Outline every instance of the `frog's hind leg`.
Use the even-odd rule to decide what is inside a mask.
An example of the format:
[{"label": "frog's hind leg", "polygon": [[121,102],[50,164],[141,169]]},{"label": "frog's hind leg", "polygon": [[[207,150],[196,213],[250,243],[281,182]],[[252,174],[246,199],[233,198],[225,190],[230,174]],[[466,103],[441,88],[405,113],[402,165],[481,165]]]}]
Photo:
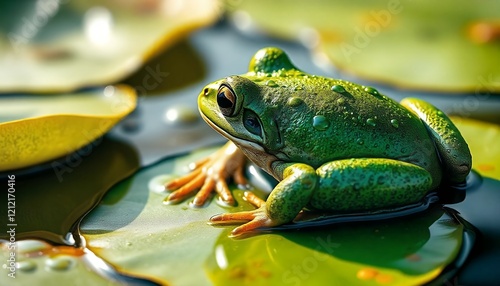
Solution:
[{"label": "frog's hind leg", "polygon": [[383,158],[355,158],[334,161],[326,163],[316,170],[319,177],[319,184],[308,204],[312,209],[343,212],[369,211],[407,205],[419,202],[432,187],[432,175],[423,168],[413,164],[396,160]]},{"label": "frog's hind leg", "polygon": [[440,156],[442,165],[448,181],[452,183],[459,183],[464,182],[471,169],[472,159],[468,145],[457,128],[453,123],[443,112],[432,105],[422,100],[414,98],[405,98],[400,103],[419,117],[426,126],[431,135]]}]

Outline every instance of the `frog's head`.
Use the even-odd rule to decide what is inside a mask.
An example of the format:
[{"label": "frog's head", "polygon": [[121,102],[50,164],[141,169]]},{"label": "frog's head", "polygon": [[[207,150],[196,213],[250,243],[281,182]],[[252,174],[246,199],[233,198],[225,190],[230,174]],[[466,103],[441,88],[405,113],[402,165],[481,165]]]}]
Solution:
[{"label": "frog's head", "polygon": [[[280,153],[284,143],[280,135],[280,124],[276,116],[280,111],[282,104],[282,95],[288,93],[288,90],[273,85],[280,80],[279,75],[290,72],[299,72],[292,64],[287,56],[282,50],[275,48],[266,48],[257,52],[251,60],[249,66],[249,72],[239,76],[231,76],[212,83],[206,86],[199,95],[198,102],[200,112],[203,118],[210,126],[237,145],[254,162],[272,174],[272,163],[284,155]],[[273,84],[269,84],[271,80]]]},{"label": "frog's head", "polygon": [[264,48],[255,53],[251,60],[249,64],[248,72],[263,76],[271,76],[285,72],[285,73],[289,73],[298,70],[291,62],[289,58],[286,53],[282,50],[278,48],[272,47],[267,47],[269,48]]}]

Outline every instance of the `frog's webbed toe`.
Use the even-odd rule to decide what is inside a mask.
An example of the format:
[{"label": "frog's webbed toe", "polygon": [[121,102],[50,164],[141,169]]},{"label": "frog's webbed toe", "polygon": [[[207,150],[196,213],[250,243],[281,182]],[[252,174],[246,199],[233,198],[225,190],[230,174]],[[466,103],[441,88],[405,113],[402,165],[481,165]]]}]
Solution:
[{"label": "frog's webbed toe", "polygon": [[256,210],[239,212],[235,213],[225,213],[213,216],[209,219],[209,224],[214,225],[219,225],[236,224],[245,223],[240,226],[232,230],[230,237],[237,237],[242,235],[253,231],[261,227],[269,227],[277,225],[267,214],[266,208],[265,204]]},{"label": "frog's webbed toe", "polygon": [[167,190],[175,190],[166,198],[165,198],[164,202],[169,204],[172,203],[176,203],[183,200],[196,190],[203,187],[205,182],[205,176],[201,173],[201,169],[197,169],[190,173],[177,179],[171,181],[164,185]]},{"label": "frog's webbed toe", "polygon": [[176,203],[184,200],[196,192],[193,205],[198,206],[202,206],[207,200],[215,189],[223,202],[228,205],[234,205],[235,201],[227,184],[227,180],[231,178],[238,184],[244,185],[248,184],[243,174],[243,168],[245,161],[245,155],[232,143],[230,142],[209,157],[192,164],[192,171],[184,176],[173,180],[165,184],[165,188],[173,192],[163,201],[166,203]]}]

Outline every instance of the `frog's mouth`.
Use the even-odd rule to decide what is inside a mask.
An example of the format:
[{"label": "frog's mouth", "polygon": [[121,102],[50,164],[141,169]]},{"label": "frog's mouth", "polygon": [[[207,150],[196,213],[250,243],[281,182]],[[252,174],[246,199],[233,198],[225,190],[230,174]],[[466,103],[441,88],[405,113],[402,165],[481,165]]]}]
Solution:
[{"label": "frog's mouth", "polygon": [[216,125],[213,121],[200,110],[201,116],[206,123],[216,131],[223,136],[234,143],[253,163],[257,165],[263,169],[268,173],[280,181],[283,178],[274,172],[273,164],[280,160],[270,152],[266,151],[264,147],[257,143],[239,138],[232,135],[220,127]]},{"label": "frog's mouth", "polygon": [[200,110],[200,112],[201,116],[206,123],[213,129],[226,138],[236,144],[245,148],[250,148],[256,150],[260,152],[266,152],[264,148],[260,144],[250,141],[237,137],[234,136],[217,125],[206,115]]}]

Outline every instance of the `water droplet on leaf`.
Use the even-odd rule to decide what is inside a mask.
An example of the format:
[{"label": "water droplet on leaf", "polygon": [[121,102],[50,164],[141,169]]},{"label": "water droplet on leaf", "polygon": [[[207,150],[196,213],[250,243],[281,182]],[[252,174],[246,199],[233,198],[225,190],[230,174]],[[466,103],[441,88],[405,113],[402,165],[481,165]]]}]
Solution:
[{"label": "water droplet on leaf", "polygon": [[62,255],[61,256],[57,256],[52,258],[47,259],[46,264],[49,269],[54,270],[60,271],[69,269],[76,263],[73,257]]},{"label": "water droplet on leaf", "polygon": [[16,268],[20,270],[21,271],[25,272],[29,272],[33,271],[37,268],[37,264],[35,262],[31,261],[20,261],[16,263]]}]

